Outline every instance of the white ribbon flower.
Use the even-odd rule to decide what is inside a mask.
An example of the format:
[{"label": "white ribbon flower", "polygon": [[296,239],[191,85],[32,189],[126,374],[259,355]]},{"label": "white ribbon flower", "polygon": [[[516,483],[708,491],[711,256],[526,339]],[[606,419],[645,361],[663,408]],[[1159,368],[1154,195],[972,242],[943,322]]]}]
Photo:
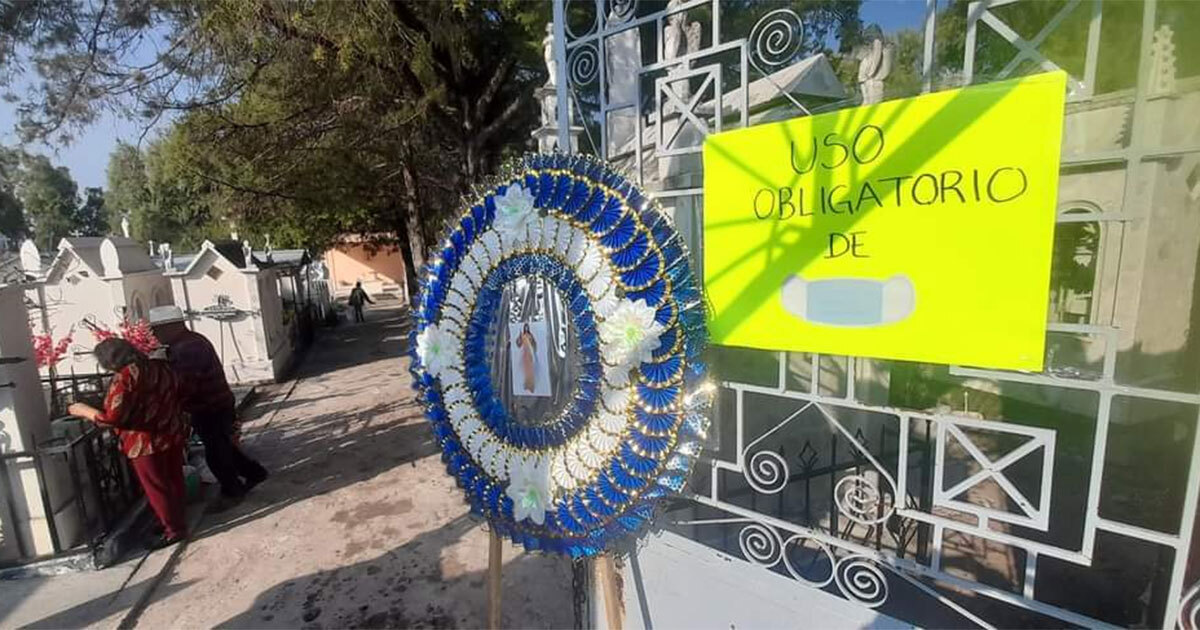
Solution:
[{"label": "white ribbon flower", "polygon": [[610,381],[619,386],[627,382],[628,372],[639,364],[652,358],[653,353],[660,346],[660,336],[666,328],[655,320],[656,310],[643,300],[633,301],[623,298],[613,311],[598,327],[605,359],[612,367],[609,371]]},{"label": "white ribbon flower", "polygon": [[536,215],[533,209],[534,203],[534,196],[518,184],[509,185],[504,194],[496,196],[494,200],[496,211],[493,227],[502,235],[506,237],[523,232],[528,224]]},{"label": "white ribbon flower", "polygon": [[517,522],[528,519],[539,525],[544,524],[546,513],[552,502],[549,463],[541,458],[519,460],[511,473],[506,493],[513,503],[513,519]]},{"label": "white ribbon flower", "polygon": [[431,324],[417,335],[417,353],[422,365],[433,375],[440,376],[443,372],[454,360],[456,339],[435,324]]}]

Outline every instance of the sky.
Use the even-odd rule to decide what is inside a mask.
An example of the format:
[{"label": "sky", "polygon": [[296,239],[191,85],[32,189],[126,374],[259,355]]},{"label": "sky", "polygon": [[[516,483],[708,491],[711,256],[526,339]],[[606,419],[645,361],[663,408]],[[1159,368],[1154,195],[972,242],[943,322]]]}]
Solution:
[{"label": "sky", "polygon": [[[93,124],[74,133],[75,139],[69,146],[40,144],[25,146],[27,151],[48,156],[55,165],[66,166],[77,184],[81,195],[86,187],[107,187],[106,170],[109,156],[120,141],[137,144],[143,132],[140,122],[127,120],[105,111]],[[167,32],[164,28],[152,30],[133,51],[129,63],[144,64],[154,61],[160,48],[165,46]],[[15,131],[16,119],[16,105],[0,100],[0,145],[14,146],[20,143]],[[2,90],[23,97],[26,90],[38,80],[35,72],[27,71],[11,89],[6,86],[0,86]],[[147,139],[152,138],[156,130],[167,126],[161,123],[146,135]]]},{"label": "sky", "polygon": [[[66,166],[82,191],[86,187],[106,187],[106,169],[109,156],[120,141],[136,143],[143,132],[139,123],[125,120],[106,112],[93,124],[78,134],[73,143],[67,146],[36,145],[27,147],[29,151],[49,156],[54,163]],[[924,20],[925,0],[867,0],[861,5],[860,16],[865,24],[879,24],[886,33],[905,28],[921,28]],[[0,144],[11,146],[18,143],[14,128],[16,120],[15,105],[0,101]],[[19,95],[31,78],[26,76],[16,91]],[[153,137],[153,129],[147,138]]]},{"label": "sky", "polygon": [[[878,24],[887,33],[907,28],[922,29],[924,24],[925,0],[866,0],[861,6],[859,15],[864,24]],[[938,0],[939,8],[944,4],[944,0]]]},{"label": "sky", "polygon": [[[106,169],[109,155],[120,141],[136,143],[142,131],[138,124],[120,119],[107,113],[96,122],[81,132],[70,146],[49,146],[42,144],[27,146],[29,152],[47,155],[55,165],[65,165],[78,185],[80,193],[87,187],[106,187]],[[11,147],[19,142],[13,129],[15,125],[15,106],[0,101],[0,144]]]}]

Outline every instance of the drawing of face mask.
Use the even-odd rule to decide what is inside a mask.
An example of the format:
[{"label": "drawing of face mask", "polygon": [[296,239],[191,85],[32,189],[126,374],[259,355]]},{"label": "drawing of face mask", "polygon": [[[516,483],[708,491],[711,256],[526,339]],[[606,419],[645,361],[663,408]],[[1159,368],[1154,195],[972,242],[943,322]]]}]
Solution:
[{"label": "drawing of face mask", "polygon": [[890,324],[904,320],[912,313],[915,307],[915,290],[907,275],[895,275],[885,281],[856,278],[836,278],[808,281],[798,275],[793,275],[783,282],[781,293],[782,304],[789,313],[803,320],[816,324],[849,327],[870,327]]}]

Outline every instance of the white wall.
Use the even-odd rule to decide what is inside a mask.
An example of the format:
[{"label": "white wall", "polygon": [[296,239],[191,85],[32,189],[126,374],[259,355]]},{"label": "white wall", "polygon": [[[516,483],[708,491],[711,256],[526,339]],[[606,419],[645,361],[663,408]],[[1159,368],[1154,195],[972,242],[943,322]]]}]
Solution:
[{"label": "white wall", "polygon": [[[117,306],[113,301],[112,289],[108,282],[90,275],[85,278],[68,273],[59,281],[28,290],[27,295],[34,304],[45,304],[45,316],[37,309],[31,309],[29,315],[35,330],[42,334],[50,332],[55,341],[65,336],[74,326],[73,342],[67,356],[55,367],[60,374],[91,374],[98,370],[91,353],[94,343],[93,335],[78,323],[82,320],[88,318],[112,327],[119,322]],[[49,331],[44,327],[48,321]]]},{"label": "white wall", "polygon": [[[193,315],[190,321],[192,329],[208,338],[221,357],[230,383],[251,383],[281,379],[292,357],[290,326],[282,322],[283,309],[279,294],[277,274],[271,270],[241,270],[213,251],[205,251],[190,274],[171,276],[175,302]],[[217,304],[221,296],[227,297],[231,306],[242,312],[236,318],[220,320],[201,314],[204,309]]]},{"label": "white wall", "polygon": [[114,294],[114,303],[127,309],[131,319],[148,319],[150,309],[156,306],[175,304],[170,281],[158,270],[122,276],[120,279],[110,280]]},{"label": "white wall", "polygon": [[[30,451],[50,436],[50,424],[38,370],[35,364],[28,315],[23,301],[24,288],[12,285],[0,285],[0,358],[24,357],[23,362],[0,366],[0,452]],[[40,486],[32,459],[21,459],[7,465],[9,487],[0,487],[0,561],[17,559],[23,554],[29,556],[52,553],[53,547],[40,496]],[[69,494],[68,476],[65,468],[49,465],[44,472],[53,505]],[[56,518],[60,537],[67,545],[82,532],[79,517],[72,504]],[[6,507],[6,497],[12,495],[16,520]]]},{"label": "white wall", "polygon": [[32,328],[40,334],[46,332],[46,322],[55,341],[61,338],[74,328],[73,341],[69,353],[56,367],[59,374],[89,374],[99,371],[90,350],[94,347],[94,336],[79,323],[86,318],[114,329],[120,324],[127,311],[132,319],[145,319],[153,306],[175,304],[170,281],[158,270],[139,272],[113,277],[99,277],[77,264],[69,264],[69,271],[56,280],[28,290],[27,296],[31,302],[46,305],[45,318],[38,309],[31,309],[30,318]]}]

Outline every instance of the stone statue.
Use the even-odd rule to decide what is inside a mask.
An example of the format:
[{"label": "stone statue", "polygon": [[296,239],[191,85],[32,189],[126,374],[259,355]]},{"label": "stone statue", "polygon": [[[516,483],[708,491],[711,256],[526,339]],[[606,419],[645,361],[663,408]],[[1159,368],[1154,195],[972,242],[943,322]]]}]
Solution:
[{"label": "stone statue", "polygon": [[546,35],[542,41],[544,52],[544,58],[549,76],[546,83],[546,87],[555,87],[557,83],[557,62],[555,54],[554,45],[553,24],[549,22],[546,26]]},{"label": "stone statue", "polygon": [[701,32],[702,28],[700,22],[692,22],[685,27],[686,45],[686,53],[689,55],[696,52],[700,49],[701,37]]},{"label": "stone statue", "polygon": [[129,219],[128,214],[123,214],[120,223],[122,234],[125,238],[130,238],[130,223]]},{"label": "stone statue", "polygon": [[890,75],[894,53],[893,47],[884,41],[881,33],[876,26],[870,43],[856,51],[856,56],[860,61],[858,69],[858,80],[864,105],[878,103],[883,100],[884,90],[884,80]]},{"label": "stone statue", "polygon": [[158,251],[161,262],[162,261],[164,269],[170,270],[173,266],[173,255],[171,247],[169,243],[162,243],[158,245]]},{"label": "stone statue", "polygon": [[[540,152],[546,153],[558,149],[558,95],[557,76],[559,69],[555,53],[555,43],[552,23],[547,23],[546,34],[543,40],[543,50],[548,76],[546,83],[534,90],[534,97],[538,104],[541,121],[541,125],[531,133],[536,141]],[[573,111],[568,107],[566,121],[571,141],[571,151],[576,150],[578,133],[582,132],[582,127],[575,126]]]},{"label": "stone statue", "polygon": [[[677,58],[680,54],[681,50],[680,46],[683,39],[683,25],[686,15],[682,12],[672,14],[668,17],[664,26],[663,37],[663,61],[671,60]],[[671,0],[666,10],[670,10],[680,4],[677,0]]]},{"label": "stone statue", "polygon": [[250,268],[254,267],[252,248],[248,240],[242,240],[242,247],[243,255],[245,262],[245,268]]},{"label": "stone statue", "polygon": [[[700,47],[701,25],[697,22],[688,22],[686,12],[677,12],[668,16],[664,26],[663,39],[663,61],[668,61],[698,51]],[[690,84],[685,80],[670,83],[671,88],[680,99],[686,102],[690,97]],[[680,75],[687,69],[687,64],[673,66],[668,75]],[[667,11],[679,6],[682,0],[672,0],[668,4]],[[675,108],[664,107],[669,114]]]}]

